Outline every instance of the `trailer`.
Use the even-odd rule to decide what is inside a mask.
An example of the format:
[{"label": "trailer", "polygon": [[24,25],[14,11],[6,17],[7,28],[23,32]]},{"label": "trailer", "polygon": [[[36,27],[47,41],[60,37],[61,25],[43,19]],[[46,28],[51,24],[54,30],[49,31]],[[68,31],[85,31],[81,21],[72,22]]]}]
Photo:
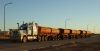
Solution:
[{"label": "trailer", "polygon": [[57,28],[51,28],[51,38],[52,36],[51,40],[58,40],[60,37],[60,30]]},{"label": "trailer", "polygon": [[90,31],[86,31],[86,37],[90,37],[92,34]]},{"label": "trailer", "polygon": [[87,35],[86,30],[83,30],[83,35],[82,33],[83,38],[86,38],[86,33]]},{"label": "trailer", "polygon": [[75,38],[75,37],[77,33],[77,31],[75,30],[71,30],[71,38]]},{"label": "trailer", "polygon": [[9,40],[10,38],[10,36],[9,31],[0,31],[0,40]]},{"label": "trailer", "polygon": [[83,33],[79,30],[76,30],[76,32],[77,32],[75,36],[77,37],[75,38],[79,38],[81,33]]},{"label": "trailer", "polygon": [[64,29],[64,33],[62,34],[64,34],[64,38],[70,38],[71,30],[69,29]]},{"label": "trailer", "polygon": [[79,38],[82,38],[83,37],[83,33],[86,33],[82,31],[84,30],[78,30],[80,31]]}]

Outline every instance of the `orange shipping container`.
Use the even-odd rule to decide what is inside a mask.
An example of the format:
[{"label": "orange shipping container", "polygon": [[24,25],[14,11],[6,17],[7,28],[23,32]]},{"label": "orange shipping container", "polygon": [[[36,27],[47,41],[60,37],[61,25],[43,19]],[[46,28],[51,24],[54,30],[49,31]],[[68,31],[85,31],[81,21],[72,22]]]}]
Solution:
[{"label": "orange shipping container", "polygon": [[60,33],[59,29],[56,29],[52,28],[51,34],[59,34]]},{"label": "orange shipping container", "polygon": [[38,33],[41,34],[50,34],[51,32],[51,28],[47,27],[38,27]]},{"label": "orange shipping container", "polygon": [[91,34],[91,32],[89,31],[87,31],[87,34]]},{"label": "orange shipping container", "polygon": [[10,35],[9,32],[10,31],[2,31],[1,30],[0,35]]},{"label": "orange shipping container", "polygon": [[86,34],[86,31],[83,30],[83,34]]},{"label": "orange shipping container", "polygon": [[77,34],[81,34],[81,31],[80,30],[76,30],[77,32]]},{"label": "orange shipping container", "polygon": [[69,34],[70,32],[70,30],[68,29],[64,29],[64,34]]},{"label": "orange shipping container", "polygon": [[72,30],[72,34],[76,34],[78,32],[76,30]]}]

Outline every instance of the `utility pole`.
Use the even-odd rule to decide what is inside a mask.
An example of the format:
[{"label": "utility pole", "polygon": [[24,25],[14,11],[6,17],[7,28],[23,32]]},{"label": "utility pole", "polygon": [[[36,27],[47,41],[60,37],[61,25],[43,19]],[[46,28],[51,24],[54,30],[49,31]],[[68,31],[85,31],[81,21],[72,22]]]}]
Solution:
[{"label": "utility pole", "polygon": [[69,19],[65,18],[65,30],[67,27],[67,20]]},{"label": "utility pole", "polygon": [[7,5],[11,4],[13,3],[7,3],[5,4],[4,5],[4,32],[5,30],[5,23],[6,25],[5,20],[5,9]]},{"label": "utility pole", "polygon": [[67,20],[65,18],[65,30],[66,28],[66,22]]}]

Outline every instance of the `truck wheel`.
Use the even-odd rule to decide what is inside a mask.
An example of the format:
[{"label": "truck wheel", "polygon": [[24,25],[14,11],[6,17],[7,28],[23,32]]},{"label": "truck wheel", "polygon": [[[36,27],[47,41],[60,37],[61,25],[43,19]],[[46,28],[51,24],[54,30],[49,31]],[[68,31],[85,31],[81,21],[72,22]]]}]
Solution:
[{"label": "truck wheel", "polygon": [[88,37],[91,37],[91,35],[88,35]]},{"label": "truck wheel", "polygon": [[44,41],[45,37],[43,35],[42,37],[42,41]]},{"label": "truck wheel", "polygon": [[22,42],[25,43],[27,42],[27,38],[25,37],[24,36]]},{"label": "truck wheel", "polygon": [[78,39],[78,37],[79,36],[75,35],[75,38]]},{"label": "truck wheel", "polygon": [[41,40],[41,37],[39,35],[38,37],[38,42],[42,41]]},{"label": "truck wheel", "polygon": [[72,36],[68,35],[68,39],[71,39],[71,37]]},{"label": "truck wheel", "polygon": [[70,39],[74,38],[72,37],[74,36],[70,35]]},{"label": "truck wheel", "polygon": [[48,37],[47,36],[44,37],[45,39],[46,42],[48,39]]},{"label": "truck wheel", "polygon": [[82,37],[84,36],[80,35],[81,38],[84,38]]},{"label": "truck wheel", "polygon": [[87,38],[87,35],[85,35],[85,38]]}]

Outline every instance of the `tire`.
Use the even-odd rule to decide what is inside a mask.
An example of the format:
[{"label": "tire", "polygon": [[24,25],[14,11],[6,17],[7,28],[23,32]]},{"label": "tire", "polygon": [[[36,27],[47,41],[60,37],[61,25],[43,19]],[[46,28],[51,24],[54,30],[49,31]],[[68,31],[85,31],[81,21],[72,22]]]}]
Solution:
[{"label": "tire", "polygon": [[71,35],[68,35],[68,39],[71,39]]},{"label": "tire", "polygon": [[88,35],[88,37],[91,37],[91,35]]},{"label": "tire", "polygon": [[42,37],[42,41],[44,41],[45,37],[43,35]]},{"label": "tire", "polygon": [[41,38],[42,37],[38,36],[38,42],[41,42]]},{"label": "tire", "polygon": [[78,37],[79,36],[75,35],[75,38],[78,39]]},{"label": "tire", "polygon": [[80,37],[83,38],[82,34]]},{"label": "tire", "polygon": [[85,35],[85,38],[87,38],[87,35]]},{"label": "tire", "polygon": [[47,36],[44,37],[45,39],[46,42],[48,39],[48,37]]},{"label": "tire", "polygon": [[27,42],[27,37],[23,37],[23,38],[22,42],[25,43]]}]

